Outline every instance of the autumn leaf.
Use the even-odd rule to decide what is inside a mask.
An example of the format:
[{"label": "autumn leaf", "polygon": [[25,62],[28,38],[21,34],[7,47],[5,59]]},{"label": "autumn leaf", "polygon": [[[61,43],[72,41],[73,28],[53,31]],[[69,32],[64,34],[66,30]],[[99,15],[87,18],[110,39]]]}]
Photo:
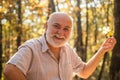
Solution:
[{"label": "autumn leaf", "polygon": [[107,39],[108,37],[112,37],[114,33],[113,29],[112,31],[111,29],[106,35]]}]

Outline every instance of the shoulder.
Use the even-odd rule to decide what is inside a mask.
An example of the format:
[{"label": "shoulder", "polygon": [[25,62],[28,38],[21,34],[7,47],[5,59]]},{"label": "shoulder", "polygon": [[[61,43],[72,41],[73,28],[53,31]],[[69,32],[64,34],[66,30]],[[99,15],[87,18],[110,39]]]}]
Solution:
[{"label": "shoulder", "polygon": [[73,50],[73,48],[69,45],[71,44],[66,43],[64,46],[65,49]]},{"label": "shoulder", "polygon": [[70,47],[70,44],[66,43],[64,46],[64,48],[66,51],[67,52],[70,54],[71,53],[75,53],[74,47],[73,49],[71,45]]},{"label": "shoulder", "polygon": [[41,41],[39,39],[41,38],[35,38],[33,39],[28,40],[23,44],[34,45],[35,45],[39,43]]},{"label": "shoulder", "polygon": [[41,42],[40,38],[41,39],[41,37],[39,38],[34,38],[26,41],[18,48],[20,48],[24,46],[28,46],[26,47],[32,48],[37,47],[39,45],[40,47]]}]

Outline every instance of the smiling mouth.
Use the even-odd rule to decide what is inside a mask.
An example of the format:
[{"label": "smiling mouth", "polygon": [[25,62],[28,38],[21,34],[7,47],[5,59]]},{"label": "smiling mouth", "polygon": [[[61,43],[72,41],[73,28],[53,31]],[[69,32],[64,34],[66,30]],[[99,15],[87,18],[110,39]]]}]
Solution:
[{"label": "smiling mouth", "polygon": [[61,36],[61,37],[57,35],[54,35],[55,38],[59,40],[65,40],[64,36]]},{"label": "smiling mouth", "polygon": [[53,36],[57,39],[60,40],[64,40],[64,38],[60,38],[56,36]]}]

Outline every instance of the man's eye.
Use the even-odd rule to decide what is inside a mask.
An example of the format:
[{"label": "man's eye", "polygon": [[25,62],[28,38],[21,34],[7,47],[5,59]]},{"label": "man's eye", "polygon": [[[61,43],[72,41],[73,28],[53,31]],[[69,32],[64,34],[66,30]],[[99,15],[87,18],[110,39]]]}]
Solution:
[{"label": "man's eye", "polygon": [[59,29],[59,26],[55,25],[53,26],[58,29]]},{"label": "man's eye", "polygon": [[66,31],[69,31],[69,29],[67,28],[63,29]]}]

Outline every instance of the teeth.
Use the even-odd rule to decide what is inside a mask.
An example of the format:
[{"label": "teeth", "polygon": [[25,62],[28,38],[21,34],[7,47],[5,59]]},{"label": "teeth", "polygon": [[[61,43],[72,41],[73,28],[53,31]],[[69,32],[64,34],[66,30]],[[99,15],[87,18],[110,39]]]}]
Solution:
[{"label": "teeth", "polygon": [[59,38],[61,38],[65,39],[65,37],[63,36],[59,36],[58,34],[54,35]]}]

